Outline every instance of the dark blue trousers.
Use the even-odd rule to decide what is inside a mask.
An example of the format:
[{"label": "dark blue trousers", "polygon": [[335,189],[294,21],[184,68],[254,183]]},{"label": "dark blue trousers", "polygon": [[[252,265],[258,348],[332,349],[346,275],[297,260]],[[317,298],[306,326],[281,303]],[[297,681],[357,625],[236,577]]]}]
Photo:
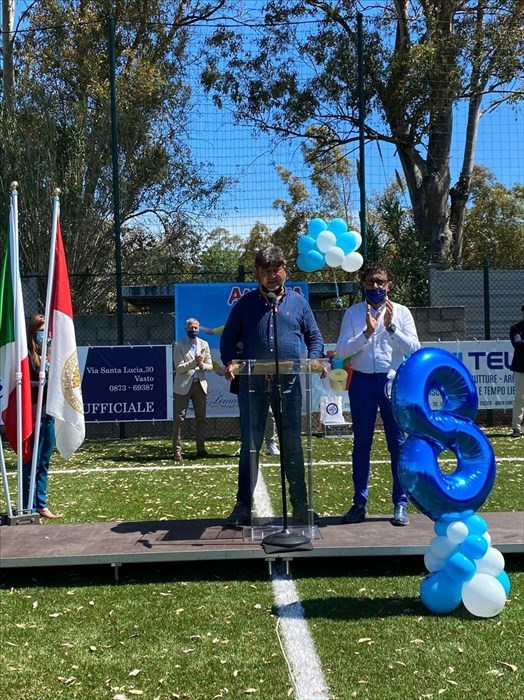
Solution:
[{"label": "dark blue trousers", "polygon": [[354,438],[352,458],[353,465],[354,503],[361,505],[366,505],[368,498],[368,486],[370,474],[370,457],[378,409],[379,409],[384,427],[387,445],[391,460],[391,468],[393,481],[392,490],[392,500],[394,505],[407,505],[407,499],[400,482],[398,475],[398,463],[400,450],[405,440],[405,436],[394,418],[390,399],[386,396],[385,390],[388,380],[386,373],[369,374],[353,371],[349,389],[349,398]]}]

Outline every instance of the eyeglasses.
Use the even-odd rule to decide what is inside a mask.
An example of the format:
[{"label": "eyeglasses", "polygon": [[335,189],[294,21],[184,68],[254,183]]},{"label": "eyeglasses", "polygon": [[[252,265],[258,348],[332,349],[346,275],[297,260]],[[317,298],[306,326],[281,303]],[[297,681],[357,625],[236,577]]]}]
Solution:
[{"label": "eyeglasses", "polygon": [[384,288],[388,283],[388,279],[381,278],[377,278],[373,277],[374,278],[368,278],[364,280],[364,286],[367,287],[372,288],[376,286],[380,288]]}]

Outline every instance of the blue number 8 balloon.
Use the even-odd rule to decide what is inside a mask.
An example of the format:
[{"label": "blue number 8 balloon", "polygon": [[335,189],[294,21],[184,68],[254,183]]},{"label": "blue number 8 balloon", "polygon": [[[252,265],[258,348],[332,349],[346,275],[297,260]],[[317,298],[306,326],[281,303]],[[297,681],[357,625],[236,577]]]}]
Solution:
[{"label": "blue number 8 balloon", "polygon": [[[450,352],[435,348],[422,348],[414,353],[400,366],[393,383],[391,400],[396,421],[408,436],[401,450],[398,469],[401,482],[408,497],[420,511],[435,521],[441,518],[474,512],[484,504],[493,486],[496,468],[493,450],[487,438],[473,422],[478,410],[478,399],[474,381],[464,364]],[[453,473],[443,473],[439,466],[438,457],[444,450],[451,450],[457,458],[457,465]],[[444,402],[439,410],[434,410],[430,404],[430,393],[437,390]]]}]

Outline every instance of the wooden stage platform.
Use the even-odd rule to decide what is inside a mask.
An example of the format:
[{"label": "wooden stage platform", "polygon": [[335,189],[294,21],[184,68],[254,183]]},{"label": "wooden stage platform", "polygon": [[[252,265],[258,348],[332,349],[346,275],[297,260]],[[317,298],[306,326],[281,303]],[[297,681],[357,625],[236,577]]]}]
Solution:
[{"label": "wooden stage platform", "polygon": [[[5,525],[0,527],[0,569],[107,564],[116,568],[127,563],[150,563],[199,560],[244,560],[289,561],[295,558],[405,556],[424,554],[434,534],[432,521],[420,514],[412,514],[410,526],[394,527],[389,516],[371,516],[362,523],[347,525],[340,525],[340,517],[321,518],[321,526],[315,528],[310,550],[291,549],[268,553],[261,544],[262,530],[249,528],[237,529],[226,528],[222,520],[159,521],[64,524]],[[486,519],[493,546],[505,554],[524,554],[524,512],[519,512],[480,513]]]}]

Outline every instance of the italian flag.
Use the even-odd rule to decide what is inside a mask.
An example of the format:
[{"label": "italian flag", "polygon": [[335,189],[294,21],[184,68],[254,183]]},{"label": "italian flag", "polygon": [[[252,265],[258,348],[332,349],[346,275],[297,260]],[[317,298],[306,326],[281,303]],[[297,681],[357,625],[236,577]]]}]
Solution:
[{"label": "italian flag", "polygon": [[24,309],[18,259],[18,236],[16,191],[11,196],[10,220],[0,281],[0,408],[7,438],[14,451],[18,454],[21,446],[22,462],[28,461],[31,456],[30,436],[33,430],[31,388]]},{"label": "italian flag", "polygon": [[81,388],[81,382],[73,317],[70,287],[58,213],[58,201],[53,218],[56,222],[52,238],[49,284],[52,284],[49,309],[46,313],[49,320],[49,335],[51,339],[46,413],[55,417],[56,448],[65,459],[73,454],[83,442],[85,435],[85,426]]}]

